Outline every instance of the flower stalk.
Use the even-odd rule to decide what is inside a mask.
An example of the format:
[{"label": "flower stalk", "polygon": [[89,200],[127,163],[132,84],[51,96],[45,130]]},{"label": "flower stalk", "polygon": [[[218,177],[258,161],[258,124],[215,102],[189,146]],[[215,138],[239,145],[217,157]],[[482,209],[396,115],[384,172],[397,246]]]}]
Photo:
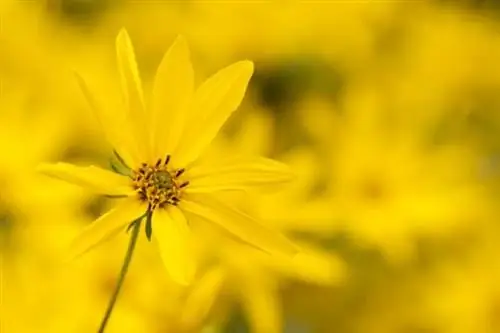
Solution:
[{"label": "flower stalk", "polygon": [[137,241],[139,233],[142,220],[145,216],[141,216],[140,218],[131,223],[132,231],[127,251],[124,260],[123,264],[121,268],[117,283],[112,295],[105,313],[102,320],[99,328],[98,333],[102,333],[104,332],[113,310],[124,281],[126,275],[128,271],[135,248]]}]

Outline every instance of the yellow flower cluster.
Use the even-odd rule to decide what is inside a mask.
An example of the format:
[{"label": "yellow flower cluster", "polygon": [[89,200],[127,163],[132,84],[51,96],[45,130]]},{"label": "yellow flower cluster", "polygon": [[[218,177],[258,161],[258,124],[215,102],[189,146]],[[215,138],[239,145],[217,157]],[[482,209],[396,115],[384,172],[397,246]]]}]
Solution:
[{"label": "yellow flower cluster", "polygon": [[0,332],[261,333],[391,333],[414,332],[457,333],[495,333],[500,331],[500,279],[498,206],[500,179],[500,26],[497,9],[486,1],[426,2],[356,2],[281,0],[241,1],[3,0],[0,9]]}]

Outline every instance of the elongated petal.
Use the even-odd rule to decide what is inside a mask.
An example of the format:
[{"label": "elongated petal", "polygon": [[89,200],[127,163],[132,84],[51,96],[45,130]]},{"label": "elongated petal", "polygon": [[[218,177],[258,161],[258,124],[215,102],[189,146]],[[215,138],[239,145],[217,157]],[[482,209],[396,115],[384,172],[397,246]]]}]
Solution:
[{"label": "elongated petal", "polygon": [[[310,283],[314,283],[320,285],[331,285],[339,282],[343,277],[345,272],[344,271],[343,263],[338,258],[324,254],[320,256],[319,254],[315,255],[311,254],[301,253],[293,259],[288,271],[290,275],[294,276]],[[285,266],[281,266],[285,274],[287,270]],[[276,261],[275,263],[280,266]]]},{"label": "elongated petal", "polygon": [[145,126],[146,126],[145,120],[146,118],[144,99],[141,82],[138,70],[133,47],[127,31],[123,28],[117,36],[116,43],[117,59],[121,80],[123,93],[126,107],[127,117],[130,121],[132,132],[131,134],[134,138],[136,143],[140,143],[141,145],[139,153],[142,153],[143,160],[150,159],[150,146]]},{"label": "elongated petal", "polygon": [[163,157],[167,154],[171,154],[178,143],[184,127],[187,106],[193,96],[194,84],[194,75],[192,66],[190,60],[189,50],[186,40],[180,35],[167,52],[159,66],[154,84],[152,98],[150,126],[153,132],[154,155],[157,157]]},{"label": "elongated petal", "polygon": [[181,201],[181,209],[218,225],[242,240],[253,246],[275,255],[283,255],[289,257],[293,257],[298,253],[298,249],[288,239],[278,232],[264,226],[248,215],[233,208],[208,195],[196,194],[198,195],[190,195]]},{"label": "elongated petal", "polygon": [[141,216],[143,216],[147,208],[145,204],[141,202],[134,197],[125,199],[112,209],[87,226],[75,239],[70,246],[69,255],[70,260],[75,258],[85,253],[101,243],[107,240],[118,232],[125,228],[129,224]]},{"label": "elongated petal", "polygon": [[188,179],[190,179],[190,185],[187,189],[189,193],[211,193],[222,190],[240,190],[267,185],[274,185],[290,181],[293,177],[291,170],[285,165],[276,161],[264,158],[241,158],[239,159],[229,160],[218,166],[210,167],[203,167],[190,169],[187,174]]},{"label": "elongated petal", "polygon": [[187,165],[198,157],[212,141],[233,111],[237,109],[243,98],[249,81],[253,73],[253,63],[250,61],[242,61],[229,66],[215,74],[204,82],[196,91],[194,97],[193,102],[190,108],[189,129],[187,129],[182,137],[182,143],[176,151],[175,155],[181,165]]},{"label": "elongated petal", "polygon": [[181,321],[185,328],[192,329],[204,322],[216,300],[216,299],[220,292],[225,278],[225,271],[220,267],[216,267],[210,270],[197,281],[190,291],[185,301],[182,313]]},{"label": "elongated petal", "polygon": [[122,110],[111,110],[105,111],[97,100],[94,94],[92,93],[84,79],[77,73],[74,74],[81,90],[96,118],[100,124],[106,136],[107,140],[125,161],[129,167],[135,168],[140,165],[143,161],[139,152],[137,144],[134,137],[130,134],[132,131],[131,123],[128,119],[127,113]]},{"label": "elongated petal", "polygon": [[165,265],[168,272],[174,281],[183,285],[188,285],[192,282],[195,272],[195,266],[191,235],[184,214],[177,208],[172,206],[167,209],[159,209],[154,211],[153,218],[153,235],[158,245],[161,257]]},{"label": "elongated petal", "polygon": [[276,333],[283,332],[283,319],[282,310],[275,284],[271,281],[262,277],[253,277],[246,280],[242,288],[241,289],[240,296],[242,300],[242,306],[248,318],[248,321],[252,329],[251,331],[257,333]]},{"label": "elongated petal", "polygon": [[135,192],[131,186],[130,180],[129,178],[112,172],[95,166],[81,167],[66,163],[59,162],[61,163],[49,164],[42,164],[36,169],[40,172],[49,176],[75,184],[89,189],[99,194],[117,196],[126,196],[133,195]]},{"label": "elongated petal", "polygon": [[332,254],[316,250],[312,250],[308,246],[291,260],[281,260],[268,256],[262,255],[261,260],[269,269],[282,275],[312,283],[319,285],[332,285],[341,282],[345,275],[345,264],[337,257]]}]

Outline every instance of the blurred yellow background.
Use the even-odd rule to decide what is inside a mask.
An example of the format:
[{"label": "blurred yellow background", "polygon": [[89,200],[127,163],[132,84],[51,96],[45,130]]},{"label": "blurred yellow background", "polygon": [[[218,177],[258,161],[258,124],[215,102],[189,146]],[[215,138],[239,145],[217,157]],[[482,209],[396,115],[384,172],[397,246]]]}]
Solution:
[{"label": "blurred yellow background", "polygon": [[133,42],[146,92],[162,56],[179,33],[185,36],[190,46],[198,82],[232,62],[247,59],[255,61],[255,72],[243,103],[211,147],[216,157],[242,152],[267,156],[288,163],[299,177],[282,191],[262,195],[249,206],[264,222],[282,231],[305,250],[295,264],[286,264],[254,250],[204,232],[198,243],[200,268],[195,284],[189,287],[178,286],[166,276],[158,255],[142,238],[106,332],[307,333],[500,333],[500,20],[500,6],[494,1],[338,1],[92,0],[0,0],[0,332],[96,332],[114,287],[127,245],[125,233],[69,265],[59,264],[69,241],[109,206],[108,201],[77,187],[36,174],[35,167],[40,162],[62,161],[107,166],[111,151],[74,78],[73,70],[82,73],[112,107],[119,89],[113,43],[120,28],[126,27]]}]

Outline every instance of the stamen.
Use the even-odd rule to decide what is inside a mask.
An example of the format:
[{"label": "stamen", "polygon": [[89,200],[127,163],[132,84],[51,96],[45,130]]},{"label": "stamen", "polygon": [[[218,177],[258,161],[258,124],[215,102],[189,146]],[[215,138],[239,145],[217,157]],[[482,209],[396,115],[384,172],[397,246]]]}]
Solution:
[{"label": "stamen", "polygon": [[181,176],[185,171],[185,169],[183,168],[179,169],[178,169],[175,175],[175,178],[177,178]]},{"label": "stamen", "polygon": [[154,164],[150,165],[143,163],[141,167],[134,171],[134,175],[133,182],[139,198],[143,201],[149,203],[148,211],[152,211],[158,208],[162,208],[166,205],[176,205],[180,202],[180,198],[184,189],[189,185],[189,181],[182,181],[177,178],[184,173],[185,169],[168,170],[166,165],[170,160],[170,155],[167,155],[164,160],[160,159]]}]

